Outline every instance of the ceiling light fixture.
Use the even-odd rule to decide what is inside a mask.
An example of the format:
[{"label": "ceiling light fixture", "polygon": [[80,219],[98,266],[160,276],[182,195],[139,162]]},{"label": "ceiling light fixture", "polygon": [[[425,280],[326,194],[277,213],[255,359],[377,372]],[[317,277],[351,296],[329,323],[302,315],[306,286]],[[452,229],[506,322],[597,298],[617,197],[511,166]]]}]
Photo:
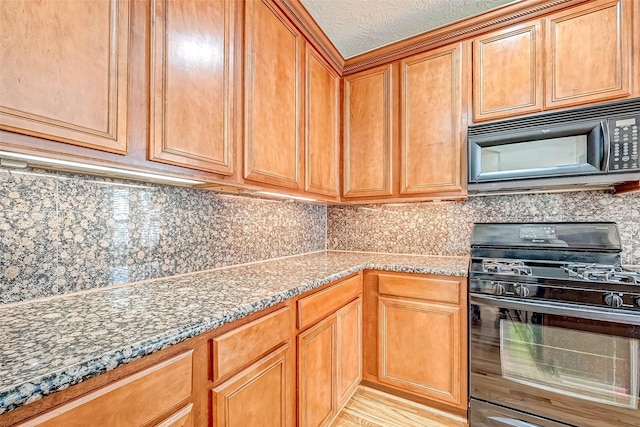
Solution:
[{"label": "ceiling light fixture", "polygon": [[71,161],[58,159],[4,151],[0,151],[0,158],[6,158],[10,159],[23,160],[39,166],[63,166],[75,171],[84,171],[105,173],[111,175],[116,175],[133,178],[144,178],[161,181],[193,185],[203,184],[206,182],[151,173],[142,172],[118,168]]},{"label": "ceiling light fixture", "polygon": [[287,195],[271,192],[263,191],[259,191],[255,193],[265,195],[282,198],[289,199],[299,200],[304,201],[316,202],[317,200],[315,199],[298,196]]}]

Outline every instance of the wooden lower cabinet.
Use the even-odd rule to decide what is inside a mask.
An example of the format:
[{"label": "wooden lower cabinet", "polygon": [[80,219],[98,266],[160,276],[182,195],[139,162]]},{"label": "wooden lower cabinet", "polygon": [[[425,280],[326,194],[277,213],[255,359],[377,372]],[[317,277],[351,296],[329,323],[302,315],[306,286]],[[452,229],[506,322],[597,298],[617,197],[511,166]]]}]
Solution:
[{"label": "wooden lower cabinet", "polygon": [[[51,411],[20,424],[20,427],[42,426],[51,427],[77,427],[98,426],[125,427],[143,426],[147,424],[191,397],[193,389],[192,381],[193,363],[192,351],[189,351],[157,364],[69,402]],[[188,426],[192,405],[190,404],[160,422],[159,426]]]},{"label": "wooden lower cabinet", "polygon": [[213,390],[212,397],[212,404],[214,416],[214,425],[218,427],[293,427],[290,415],[290,396],[291,388],[289,384],[290,345],[287,344],[257,362],[224,384]]},{"label": "wooden lower cabinet", "polygon": [[460,308],[420,301],[415,301],[402,298],[379,297],[379,378],[381,382],[402,388],[408,391],[449,403],[460,404],[460,338]]},{"label": "wooden lower cabinet", "polygon": [[336,321],[335,316],[331,316],[298,336],[298,354],[299,388],[298,407],[300,427],[315,427],[327,425],[332,419],[336,411],[335,392],[335,368],[336,360],[335,355]]},{"label": "wooden lower cabinet", "polygon": [[362,299],[360,296],[302,333],[298,337],[298,426],[303,427],[319,427],[329,425],[360,383],[362,376]]},{"label": "wooden lower cabinet", "polygon": [[337,408],[340,409],[347,401],[355,391],[362,379],[362,297],[361,297],[339,310],[336,314],[336,378],[336,386]]},{"label": "wooden lower cabinet", "polygon": [[367,384],[427,404],[462,415],[467,413],[467,294],[466,279],[460,277],[384,272],[367,272],[364,279],[365,325],[364,333],[363,376]]}]

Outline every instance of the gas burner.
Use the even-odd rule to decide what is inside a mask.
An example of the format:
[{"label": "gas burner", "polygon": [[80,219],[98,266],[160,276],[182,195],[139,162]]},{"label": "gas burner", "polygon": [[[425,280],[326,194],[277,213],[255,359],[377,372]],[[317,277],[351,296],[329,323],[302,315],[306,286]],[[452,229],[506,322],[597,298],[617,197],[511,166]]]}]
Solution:
[{"label": "gas burner", "polygon": [[486,259],[482,261],[482,268],[483,272],[510,275],[520,275],[529,276],[533,273],[531,267],[526,266],[523,261],[503,259]]},{"label": "gas burner", "polygon": [[623,270],[619,266],[599,264],[592,264],[570,263],[571,264],[566,264],[562,267],[570,276],[579,278],[590,281],[623,283],[640,284],[640,274],[633,272]]}]

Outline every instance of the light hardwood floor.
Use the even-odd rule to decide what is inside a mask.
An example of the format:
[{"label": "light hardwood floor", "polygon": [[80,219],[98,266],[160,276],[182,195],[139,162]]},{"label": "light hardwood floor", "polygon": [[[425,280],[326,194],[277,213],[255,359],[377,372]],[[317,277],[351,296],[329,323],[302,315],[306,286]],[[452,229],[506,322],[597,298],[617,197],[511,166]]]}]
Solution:
[{"label": "light hardwood floor", "polygon": [[360,386],[332,424],[331,427],[469,427],[464,419],[441,412],[416,403],[412,402],[366,387]]}]

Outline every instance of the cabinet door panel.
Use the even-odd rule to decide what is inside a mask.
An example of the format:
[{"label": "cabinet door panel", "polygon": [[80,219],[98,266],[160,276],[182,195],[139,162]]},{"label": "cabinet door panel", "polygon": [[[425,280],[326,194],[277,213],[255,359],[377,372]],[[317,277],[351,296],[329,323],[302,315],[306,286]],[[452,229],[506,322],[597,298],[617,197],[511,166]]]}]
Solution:
[{"label": "cabinet door panel", "polygon": [[348,76],[344,80],[344,194],[346,198],[392,195],[391,182],[392,112],[393,107],[392,96],[392,64]]},{"label": "cabinet door panel", "polygon": [[459,307],[440,305],[427,302],[386,297],[379,297],[379,305],[378,309],[379,321],[378,337],[379,341],[379,366],[378,373],[380,382],[397,387],[403,390],[447,403],[461,404],[461,328]]},{"label": "cabinet door panel", "polygon": [[232,80],[234,75],[233,48],[234,16],[236,2],[232,0],[200,1],[155,0],[155,13],[151,47],[152,63],[151,90],[150,159],[157,161],[223,174],[232,174],[233,145],[232,120],[234,94]]},{"label": "cabinet door panel", "polygon": [[553,108],[595,102],[610,99],[626,97],[630,95],[630,76],[629,69],[631,53],[630,2],[602,0],[554,14],[545,19],[546,25],[546,107]]},{"label": "cabinet door panel", "polygon": [[40,1],[20,0],[16,1],[0,1],[0,104],[0,129],[38,136],[57,141],[123,154],[127,153],[127,109],[128,67],[127,55],[129,35],[129,2],[125,0],[98,1],[46,0]]},{"label": "cabinet door panel", "polygon": [[213,391],[213,405],[215,417],[214,425],[221,427],[244,427],[248,426],[263,427],[291,427],[288,398],[288,367],[290,346],[286,345],[247,369]]},{"label": "cabinet door panel", "polygon": [[401,126],[401,193],[406,194],[425,193],[461,190],[461,155],[462,137],[461,130],[462,94],[461,43],[416,56],[401,61],[401,106],[400,110]]},{"label": "cabinet door panel", "polygon": [[542,36],[540,20],[535,22],[518,25],[484,35],[474,40],[473,84],[474,116],[475,121],[494,119],[541,111],[543,103],[542,86]]},{"label": "cabinet door panel", "polygon": [[336,333],[337,337],[336,342],[336,358],[337,374],[336,387],[337,409],[341,408],[351,396],[359,384],[362,378],[362,299],[361,297],[336,312]]},{"label": "cabinet door panel", "polygon": [[245,67],[246,102],[245,107],[245,179],[297,189],[299,185],[299,120],[300,102],[299,87],[302,38],[298,32],[268,0],[252,0],[246,2],[245,32],[246,40]]},{"label": "cabinet door panel", "polygon": [[298,336],[298,396],[299,426],[304,427],[318,427],[326,425],[335,415],[335,385],[334,381],[335,375],[335,343],[336,327],[335,316],[331,316]]},{"label": "cabinet door panel", "polygon": [[306,112],[305,131],[306,135],[305,190],[325,195],[338,196],[339,127],[339,77],[311,46],[307,43],[306,52]]}]

